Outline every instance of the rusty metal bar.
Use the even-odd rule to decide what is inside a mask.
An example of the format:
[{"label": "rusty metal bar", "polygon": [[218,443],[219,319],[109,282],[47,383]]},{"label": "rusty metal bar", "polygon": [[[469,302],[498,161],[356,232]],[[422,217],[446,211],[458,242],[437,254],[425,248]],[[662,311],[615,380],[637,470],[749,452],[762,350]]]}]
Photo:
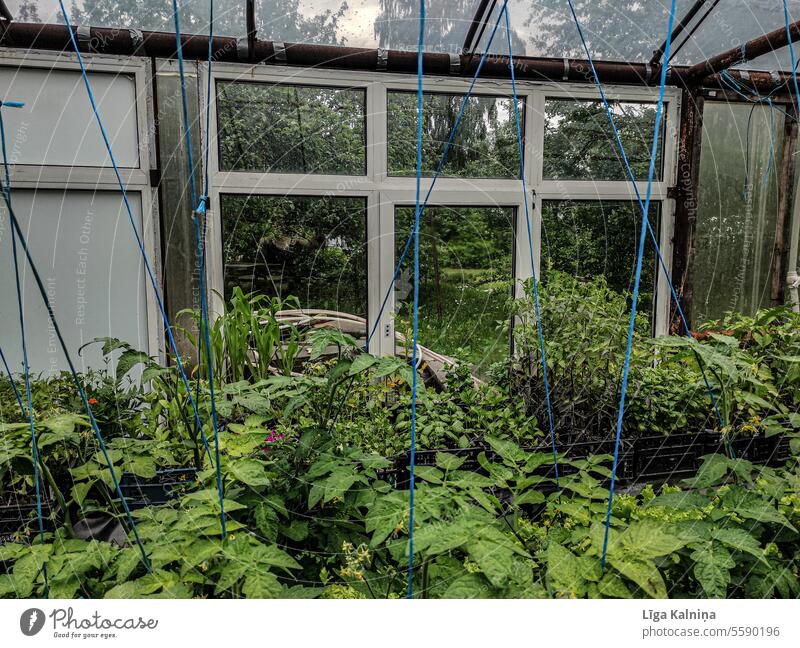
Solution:
[{"label": "rusty metal bar", "polygon": [[[675,214],[674,222],[672,278],[679,302],[690,327],[692,322],[692,266],[695,250],[695,232],[698,204],[698,187],[702,134],[704,99],[701,93],[684,89],[682,100],[680,121]],[[677,309],[673,303],[671,308],[670,323],[670,332],[674,334],[683,334]]]},{"label": "rusty metal bar", "polygon": [[[695,4],[691,7],[674,28],[668,39],[663,42],[659,48],[655,50],[650,61],[650,65],[657,66],[661,64],[661,60],[667,45],[673,43],[676,38],[685,30],[688,24],[701,10],[708,0],[696,0]],[[698,22],[702,23],[708,15],[708,13]]]},{"label": "rusty metal bar", "polygon": [[489,4],[490,0],[480,0],[479,4],[474,14],[469,28],[465,37],[461,53],[466,54],[470,52],[473,44],[473,40],[478,29],[485,20],[484,14],[486,13],[486,9]]},{"label": "rusty metal bar", "polygon": [[795,109],[792,104],[787,111],[790,116],[786,118],[784,125],[784,135],[781,154],[781,162],[778,178],[778,204],[771,274],[771,302],[774,307],[784,303],[785,285],[789,262],[789,230],[792,218],[796,172],[796,158],[798,131],[798,126]]},{"label": "rusty metal bar", "polygon": [[739,47],[733,48],[696,65],[691,66],[686,73],[687,84],[694,85],[702,83],[705,78],[723,71],[736,64],[752,60],[758,57],[788,45],[790,34],[792,42],[796,42],[800,37],[800,20],[790,24],[788,35],[786,28],[782,27],[745,43]]}]

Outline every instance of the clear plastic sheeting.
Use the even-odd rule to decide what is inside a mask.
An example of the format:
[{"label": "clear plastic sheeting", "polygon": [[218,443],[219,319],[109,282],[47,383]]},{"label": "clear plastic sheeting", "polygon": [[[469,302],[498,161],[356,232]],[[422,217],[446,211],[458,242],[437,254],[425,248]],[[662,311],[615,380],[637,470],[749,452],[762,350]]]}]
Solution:
[{"label": "clear plastic sheeting", "polygon": [[[278,41],[416,51],[419,21],[419,0],[255,0],[255,24],[259,38]],[[671,0],[573,0],[595,59],[647,62],[666,36]],[[696,63],[784,25],[781,0],[720,0],[701,25],[697,26],[716,0],[708,0],[675,43],[684,43],[673,62],[684,64]],[[508,4],[514,50],[517,56],[585,57],[567,0],[525,0]],[[77,0],[68,6],[74,24],[134,27],[145,30],[173,31],[172,4],[167,0]],[[460,53],[480,0],[439,0],[426,3],[425,51]],[[246,36],[245,0],[215,0],[215,34],[240,37]],[[8,0],[8,7],[19,22],[61,23],[57,0]],[[183,33],[209,33],[209,4],[207,0],[183,0],[179,3]],[[741,66],[753,69],[790,69],[788,47]],[[494,5],[476,49],[483,52],[503,2],[499,0]],[[505,54],[507,46],[504,21],[501,22],[490,52]],[[676,0],[676,22],[687,14],[695,0]],[[800,0],[788,0],[792,20],[800,18]]]},{"label": "clear plastic sheeting", "polygon": [[750,314],[769,305],[772,260],[777,216],[778,196],[777,180],[784,127],[784,114],[768,107],[707,102],[704,111],[704,129],[701,153],[696,242],[692,271],[693,283],[692,314],[695,323],[719,318],[730,310]]}]

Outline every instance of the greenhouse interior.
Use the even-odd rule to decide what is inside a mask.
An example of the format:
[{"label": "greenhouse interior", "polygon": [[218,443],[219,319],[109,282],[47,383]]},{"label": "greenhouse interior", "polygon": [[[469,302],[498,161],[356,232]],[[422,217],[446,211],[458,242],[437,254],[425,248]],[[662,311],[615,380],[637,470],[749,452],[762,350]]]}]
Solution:
[{"label": "greenhouse interior", "polygon": [[800,209],[797,174],[800,40],[800,0],[71,0],[0,0],[0,183],[0,598],[542,599],[547,598],[797,599],[800,595]]}]

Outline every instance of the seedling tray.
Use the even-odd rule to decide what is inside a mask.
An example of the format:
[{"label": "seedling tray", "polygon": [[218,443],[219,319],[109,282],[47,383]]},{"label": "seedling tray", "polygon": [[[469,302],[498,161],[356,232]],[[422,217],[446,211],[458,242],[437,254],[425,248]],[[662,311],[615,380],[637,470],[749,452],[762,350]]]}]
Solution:
[{"label": "seedling tray", "polygon": [[[26,496],[17,501],[0,505],[0,546],[10,542],[30,542],[39,532],[37,509],[35,497]],[[57,511],[53,500],[45,499],[42,503],[42,513],[45,532],[51,532],[55,530],[59,511]]]},{"label": "seedling tray", "polygon": [[123,473],[120,482],[120,488],[130,508],[135,509],[147,506],[162,505],[195,488],[197,473],[196,468],[172,468],[158,471],[155,477],[151,479],[144,479],[132,473]]}]

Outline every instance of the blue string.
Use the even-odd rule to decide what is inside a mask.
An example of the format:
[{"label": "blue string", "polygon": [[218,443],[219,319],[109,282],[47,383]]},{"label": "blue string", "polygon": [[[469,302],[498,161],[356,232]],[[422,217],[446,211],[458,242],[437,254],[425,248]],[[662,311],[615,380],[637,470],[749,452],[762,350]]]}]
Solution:
[{"label": "blue string", "polygon": [[[44,543],[44,525],[42,508],[41,485],[41,479],[39,467],[39,451],[33,413],[29,366],[25,328],[24,311],[17,247],[17,238],[12,228],[12,251],[16,289],[23,362],[24,381],[27,404],[27,416],[29,423],[33,463],[37,514],[40,540]],[[5,180],[3,190],[5,201],[10,207],[11,199],[10,171],[7,155],[4,120],[0,109],[0,147],[2,151],[2,155]],[[44,597],[49,599],[49,583],[47,571],[47,563],[44,562],[42,570],[44,581]],[[13,106],[16,102],[4,102],[0,105]],[[23,416],[26,414],[23,408]]]},{"label": "blue string", "polygon": [[[214,429],[214,450],[216,458],[216,472],[217,492],[219,496],[220,521],[223,539],[229,534],[225,524],[225,503],[223,499],[222,476],[219,449],[219,422],[217,418],[217,406],[214,391],[214,369],[211,359],[211,337],[208,331],[208,305],[206,300],[205,253],[204,241],[206,206],[207,197],[202,195],[198,204],[194,176],[194,159],[189,118],[189,103],[186,91],[186,77],[184,73],[183,54],[183,44],[181,40],[181,26],[177,0],[172,0],[172,13],[175,23],[175,50],[178,56],[178,70],[181,80],[181,103],[183,111],[183,139],[186,150],[186,156],[189,167],[189,188],[192,200],[195,242],[197,255],[197,270],[200,276],[200,332],[205,342],[198,340],[200,347],[205,346],[206,364],[208,375],[208,385],[211,402],[211,424]],[[205,150],[206,169],[205,174],[205,191],[208,192],[208,150],[211,97],[211,58],[213,31],[210,31],[208,45],[208,92],[206,96],[206,127]],[[213,30],[214,20],[214,1],[210,0],[210,29]],[[200,218],[203,218],[203,234],[200,230]]]},{"label": "blue string", "polygon": [[420,0],[419,32],[417,58],[417,117],[415,215],[415,222],[413,230],[414,244],[414,282],[413,315],[411,416],[409,508],[409,553],[407,583],[407,598],[413,598],[414,513],[416,422],[417,385],[418,379],[417,360],[419,298],[419,233],[421,209],[420,199],[421,191],[423,112],[423,54],[425,19],[425,0]]},{"label": "blue string", "polygon": [[535,310],[542,369],[550,431],[556,486],[560,491],[557,454],[549,386],[546,357],[543,336],[537,278],[533,249],[531,219],[530,221],[528,193],[526,184],[523,143],[517,95],[511,37],[509,12],[506,7],[505,14],[505,23],[506,29],[510,71],[518,146],[520,162],[520,173],[525,212],[533,286]]},{"label": "blue string", "polygon": [[[176,49],[178,60],[181,89],[184,140],[188,161],[190,191],[194,214],[193,218],[195,227],[196,251],[200,284],[201,321],[199,330],[204,340],[198,340],[200,349],[205,345],[205,352],[211,404],[211,414],[215,446],[216,467],[215,476],[218,493],[222,538],[227,537],[220,461],[218,416],[216,409],[214,383],[206,292],[204,233],[205,234],[207,196],[203,195],[198,204],[195,186],[193,152],[191,138],[180,26],[177,0],[172,0],[176,37]],[[205,183],[204,192],[208,193],[208,171],[210,124],[210,103],[213,21],[213,0],[210,0],[210,26],[208,56],[208,81],[206,101],[205,174],[204,179]],[[201,233],[199,218],[203,218],[203,232]]]},{"label": "blue string", "polygon": [[[637,183],[618,130],[607,98],[598,77],[588,45],[584,37],[583,46],[593,74],[593,79],[598,90],[626,171],[629,178],[638,203],[644,214],[645,208]],[[686,337],[691,338],[693,337],[676,291],[659,246],[658,239],[648,219],[647,220],[647,227],[656,252],[658,263],[666,279]],[[699,357],[695,352],[705,386],[716,417],[721,428],[725,427],[725,423],[703,365]],[[579,23],[575,17],[579,35],[583,37],[583,33]],[[731,446],[730,453],[733,458],[733,450]]]},{"label": "blue string", "polygon": [[103,438],[83,387],[78,376],[48,297],[47,293],[31,254],[15,213],[5,190],[0,192],[3,197],[9,213],[11,224],[18,237],[41,296],[60,346],[67,362],[72,379],[75,384],[110,473],[115,488],[142,555],[143,562],[148,571],[152,571],[150,563],[140,538],[139,533],[119,484]]},{"label": "blue string", "polygon": [[186,389],[201,436],[210,461],[213,465],[210,448],[204,432],[203,426],[180,357],[156,281],[134,219],[124,184],[94,98],[82,56],[72,29],[62,0],[58,0],[65,23],[68,27],[73,48],[78,60],[87,94],[118,183],[135,238],[163,320],[170,345],[173,351],[180,374]]},{"label": "blue string", "polygon": [[[504,0],[504,2],[493,29],[490,34],[486,47],[480,59],[467,91],[463,98],[459,111],[443,151],[420,211],[420,215],[424,212],[437,180],[441,173],[448,153],[468,102],[471,96],[479,75],[507,6],[508,0]],[[369,353],[369,346],[382,317],[406,256],[414,237],[414,231],[413,226],[396,265],[393,277],[387,290],[366,342],[365,351]]]},{"label": "blue string", "polygon": [[[604,540],[601,561],[601,569],[605,567],[610,522],[622,426],[629,373],[631,353],[644,252],[649,222],[648,216],[652,193],[652,187],[656,162],[666,84],[667,65],[663,65],[661,69],[659,95],[650,159],[646,200],[643,206],[642,222],[638,248],[631,312],[622,381],[619,412],[617,419],[613,465],[605,525]],[[590,51],[572,1],[568,0],[571,13],[605,105],[607,106],[607,100],[598,79]],[[676,0],[672,0],[667,33],[671,35],[674,21]],[[665,60],[669,60],[670,40],[668,37],[664,55]],[[619,137],[616,127],[612,124],[616,136],[619,141]],[[637,198],[641,199],[634,180]],[[623,158],[627,164],[627,159],[623,148]],[[654,235],[650,227],[650,234]],[[611,110],[607,108],[609,115]]]}]

